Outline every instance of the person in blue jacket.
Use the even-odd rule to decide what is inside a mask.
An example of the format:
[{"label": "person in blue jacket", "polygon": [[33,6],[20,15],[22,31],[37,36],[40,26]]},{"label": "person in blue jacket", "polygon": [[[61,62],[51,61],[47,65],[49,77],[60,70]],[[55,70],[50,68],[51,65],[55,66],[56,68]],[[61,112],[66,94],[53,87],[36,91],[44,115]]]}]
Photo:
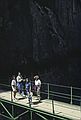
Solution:
[{"label": "person in blue jacket", "polygon": [[25,86],[26,90],[26,95],[28,99],[30,105],[31,103],[32,105],[32,97],[33,93],[31,91],[31,83],[28,78],[26,78],[26,82]]},{"label": "person in blue jacket", "polygon": [[28,97],[30,90],[31,92],[31,84],[28,78],[26,78],[25,89],[26,87],[26,94]]}]

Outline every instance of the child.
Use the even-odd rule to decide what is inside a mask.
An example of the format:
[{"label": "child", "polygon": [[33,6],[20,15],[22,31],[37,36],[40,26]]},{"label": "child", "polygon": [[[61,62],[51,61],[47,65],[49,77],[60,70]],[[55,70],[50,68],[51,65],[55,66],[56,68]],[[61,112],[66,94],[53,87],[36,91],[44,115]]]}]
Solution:
[{"label": "child", "polygon": [[29,78],[26,78],[26,82],[25,86],[26,90],[26,94],[28,97],[30,90],[31,92],[31,84],[28,79]]},{"label": "child", "polygon": [[32,105],[32,97],[33,93],[31,91],[31,84],[28,79],[27,77],[26,79],[26,85],[25,83],[26,90],[26,94],[30,105],[31,103]]}]

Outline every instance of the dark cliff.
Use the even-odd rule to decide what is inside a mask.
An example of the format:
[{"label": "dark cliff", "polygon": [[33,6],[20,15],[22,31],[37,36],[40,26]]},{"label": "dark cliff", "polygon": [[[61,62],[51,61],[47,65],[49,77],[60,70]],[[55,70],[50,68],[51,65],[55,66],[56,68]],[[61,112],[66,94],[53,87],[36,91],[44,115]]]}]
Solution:
[{"label": "dark cliff", "polygon": [[0,53],[0,68],[1,66],[0,72],[1,76],[9,76],[9,74],[18,73],[16,72],[20,71],[24,74],[33,74],[37,72],[40,74],[41,78],[44,82],[50,82],[60,84],[72,85],[76,86],[80,86],[81,72],[81,49],[80,45],[81,41],[81,1],[79,0],[48,0],[23,0],[25,1],[19,0],[15,0],[11,2],[7,0],[6,1],[0,0]]}]

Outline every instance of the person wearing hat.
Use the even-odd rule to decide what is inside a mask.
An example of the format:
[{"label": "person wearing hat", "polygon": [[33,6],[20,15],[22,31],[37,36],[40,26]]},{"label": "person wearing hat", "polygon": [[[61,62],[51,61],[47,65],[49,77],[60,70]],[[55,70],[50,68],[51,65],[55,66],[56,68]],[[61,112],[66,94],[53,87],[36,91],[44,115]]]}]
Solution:
[{"label": "person wearing hat", "polygon": [[37,98],[40,102],[40,92],[41,84],[41,80],[40,80],[38,75],[34,76],[35,81],[35,85],[36,89]]}]

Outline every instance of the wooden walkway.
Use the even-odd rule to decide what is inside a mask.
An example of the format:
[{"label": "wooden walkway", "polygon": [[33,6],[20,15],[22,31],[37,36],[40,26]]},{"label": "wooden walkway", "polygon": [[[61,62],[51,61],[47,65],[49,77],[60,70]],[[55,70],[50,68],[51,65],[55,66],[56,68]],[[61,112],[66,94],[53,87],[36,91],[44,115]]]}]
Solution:
[{"label": "wooden walkway", "polygon": [[[54,112],[55,114],[69,118],[73,120],[81,120],[81,107],[80,106],[68,104],[63,102],[55,101],[54,102]],[[39,103],[35,96],[34,95],[32,100],[33,104],[31,106],[34,108],[45,111],[51,113],[53,113],[52,102],[52,100],[46,99],[43,100]],[[17,99],[13,101],[16,103],[23,104],[21,105],[29,106],[28,101],[28,99],[27,98],[23,98],[22,96],[17,93]],[[6,92],[0,91],[0,98],[11,101],[11,92],[9,91],[4,91]]]}]

